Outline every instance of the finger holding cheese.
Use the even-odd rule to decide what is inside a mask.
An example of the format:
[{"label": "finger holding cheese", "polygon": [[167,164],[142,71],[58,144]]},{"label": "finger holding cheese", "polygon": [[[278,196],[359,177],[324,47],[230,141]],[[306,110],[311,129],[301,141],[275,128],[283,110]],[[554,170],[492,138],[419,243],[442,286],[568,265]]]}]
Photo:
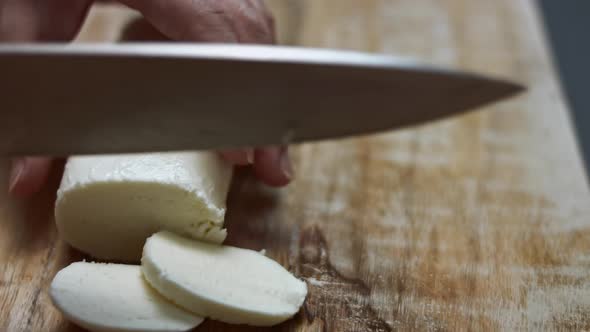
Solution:
[{"label": "finger holding cheese", "polygon": [[168,301],[151,288],[142,276],[139,266],[130,265],[78,262],[72,264],[58,272],[52,282],[50,289],[50,296],[54,304],[64,315],[67,319],[82,327],[91,331],[130,331],[147,331],[174,332],[187,331],[199,325],[204,319],[180,308]]},{"label": "finger holding cheese", "polygon": [[72,246],[97,258],[127,262],[140,260],[143,245],[147,237],[160,230],[168,230],[202,240],[217,243],[222,243],[226,235],[223,223],[226,208],[225,203],[231,177],[231,166],[223,161],[214,152],[184,152],[180,153],[164,153],[86,156],[71,157],[66,164],[56,203],[55,216],[58,229],[62,238]]},{"label": "finger holding cheese", "polygon": [[221,246],[195,241],[165,231],[154,234],[146,241],[142,259],[142,271],[147,281],[162,295],[185,309],[202,316],[229,323],[268,326],[280,323],[290,318],[299,310],[306,296],[307,290],[306,284],[292,275],[278,263],[255,251],[226,246]]}]

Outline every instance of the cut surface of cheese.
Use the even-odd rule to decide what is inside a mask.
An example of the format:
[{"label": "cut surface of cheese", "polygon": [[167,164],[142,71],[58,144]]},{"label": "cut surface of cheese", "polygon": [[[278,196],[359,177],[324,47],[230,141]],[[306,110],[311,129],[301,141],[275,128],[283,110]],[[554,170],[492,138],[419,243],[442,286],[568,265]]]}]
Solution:
[{"label": "cut surface of cheese", "polygon": [[142,271],[147,281],[161,294],[185,309],[202,316],[229,323],[259,326],[269,326],[285,321],[298,312],[306,297],[307,291],[306,283],[296,278],[278,263],[256,251],[195,241],[166,231],[162,231],[153,235],[145,243],[142,260]]},{"label": "cut surface of cheese", "polygon": [[204,319],[176,306],[157,293],[143,278],[140,267],[132,265],[76,262],[58,272],[54,278],[50,287],[50,296],[54,304],[64,315],[67,319],[78,325],[91,331],[106,331],[110,332],[119,331],[173,332],[188,331],[201,323]]},{"label": "cut surface of cheese", "polygon": [[207,242],[222,243],[226,235],[223,225],[226,207],[226,198],[232,173],[231,166],[222,160],[213,152],[184,152],[180,153],[160,153],[90,156],[75,156],[68,159],[57,197],[55,211],[56,224],[62,238],[72,246],[96,258],[124,262],[139,262],[146,237],[160,230],[168,230]]}]

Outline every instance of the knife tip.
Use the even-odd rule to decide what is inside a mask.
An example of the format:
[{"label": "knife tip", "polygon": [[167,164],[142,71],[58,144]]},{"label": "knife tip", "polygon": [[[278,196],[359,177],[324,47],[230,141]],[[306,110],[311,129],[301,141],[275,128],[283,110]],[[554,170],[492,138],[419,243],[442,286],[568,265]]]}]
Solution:
[{"label": "knife tip", "polygon": [[526,85],[511,80],[499,79],[494,79],[489,83],[493,84],[486,84],[487,86],[488,101],[483,103],[495,102],[505,100],[525,93],[528,89]]},{"label": "knife tip", "polygon": [[509,81],[505,81],[504,83],[506,87],[506,93],[508,97],[518,95],[526,92],[529,89],[525,85],[520,83]]}]

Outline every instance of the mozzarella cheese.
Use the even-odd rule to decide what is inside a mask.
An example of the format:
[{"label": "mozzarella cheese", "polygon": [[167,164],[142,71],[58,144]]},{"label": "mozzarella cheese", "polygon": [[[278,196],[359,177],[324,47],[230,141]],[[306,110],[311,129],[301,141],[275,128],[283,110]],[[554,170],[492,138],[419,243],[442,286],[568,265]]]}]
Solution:
[{"label": "mozzarella cheese", "polygon": [[147,331],[174,332],[187,331],[199,325],[204,319],[184,310],[167,301],[148,285],[143,278],[139,266],[115,264],[105,264],[77,262],[59,271],[53,280],[50,289],[50,296],[54,304],[64,315],[67,319],[82,327],[91,331]]},{"label": "mozzarella cheese", "polygon": [[142,271],[147,281],[162,295],[185,309],[202,316],[229,323],[262,326],[274,325],[289,319],[299,310],[307,294],[306,284],[292,275],[278,263],[255,251],[195,241],[164,231],[152,235],[145,243],[142,260]]},{"label": "mozzarella cheese", "polygon": [[226,207],[225,202],[231,177],[231,167],[212,152],[183,152],[179,153],[128,154],[122,155],[84,156],[71,157],[66,164],[62,181],[58,191],[55,212],[56,224],[62,238],[72,246],[97,258],[124,262],[139,261],[145,238],[160,230],[168,230],[208,242],[221,243],[227,236],[223,224]]}]

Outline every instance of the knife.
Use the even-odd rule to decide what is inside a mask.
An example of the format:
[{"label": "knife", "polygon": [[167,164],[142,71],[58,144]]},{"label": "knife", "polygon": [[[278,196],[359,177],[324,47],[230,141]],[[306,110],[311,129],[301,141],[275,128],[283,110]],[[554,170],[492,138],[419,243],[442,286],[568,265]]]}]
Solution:
[{"label": "knife", "polygon": [[454,115],[512,96],[522,91],[523,87],[515,83],[474,74],[433,67],[408,59],[356,52],[275,46],[163,43],[131,44],[6,44],[0,46],[0,155],[53,155],[119,153],[214,149],[285,144],[357,136],[412,126]]}]

